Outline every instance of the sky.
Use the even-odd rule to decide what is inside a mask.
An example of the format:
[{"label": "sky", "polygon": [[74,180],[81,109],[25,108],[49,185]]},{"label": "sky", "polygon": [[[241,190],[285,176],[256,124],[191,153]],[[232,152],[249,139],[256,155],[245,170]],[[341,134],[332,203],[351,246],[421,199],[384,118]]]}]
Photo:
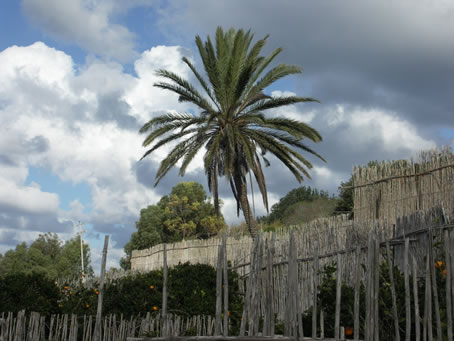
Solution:
[{"label": "sky", "polygon": [[[417,157],[419,151],[454,145],[454,2],[449,0],[292,1],[250,0],[211,1],[191,0],[19,0],[0,3],[0,254],[25,241],[30,244],[40,233],[55,232],[65,241],[76,236],[75,222],[84,222],[84,237],[91,247],[93,266],[98,272],[104,236],[111,235],[107,267],[116,267],[143,208],[155,203],[180,181],[198,181],[206,187],[206,179],[200,162],[195,161],[184,178],[178,177],[176,168],[154,188],[154,177],[160,161],[169,149],[162,149],[141,162],[143,136],[137,133],[141,126],[153,117],[169,111],[198,113],[197,108],[178,102],[176,95],[152,86],[158,80],[153,71],[162,68],[173,71],[193,82],[193,78],[181,60],[184,55],[201,67],[194,40],[195,36],[213,35],[217,26],[250,29],[258,39],[270,34],[264,53],[268,54],[279,46],[284,49],[275,62],[302,66],[303,73],[279,81],[265,91],[272,96],[292,94],[317,98],[322,103],[305,103],[270,111],[267,115],[279,115],[306,122],[319,131],[323,138],[321,143],[311,145],[327,162],[306,156],[312,162],[311,177],[300,185],[278,160],[272,158],[270,167],[265,170],[270,203],[275,203],[290,190],[301,185],[312,186],[336,195],[340,182],[348,180],[355,165],[364,165],[371,160],[393,160]],[[243,219],[236,216],[236,207],[228,186],[221,181],[222,212],[230,225]],[[256,215],[263,215],[266,211],[256,197]]]}]

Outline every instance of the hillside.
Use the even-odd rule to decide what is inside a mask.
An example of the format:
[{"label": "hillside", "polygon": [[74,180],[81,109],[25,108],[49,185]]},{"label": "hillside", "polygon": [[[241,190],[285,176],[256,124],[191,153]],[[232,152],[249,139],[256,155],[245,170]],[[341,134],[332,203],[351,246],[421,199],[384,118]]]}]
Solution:
[{"label": "hillside", "polygon": [[272,206],[269,216],[258,218],[258,221],[265,224],[274,224],[293,225],[308,222],[316,218],[331,216],[334,211],[339,199],[329,196],[327,192],[314,189],[310,187],[302,186],[292,190],[279,200],[280,201]]},{"label": "hillside", "polygon": [[291,205],[285,210],[280,222],[285,225],[294,225],[302,223],[306,223],[317,218],[331,216],[338,201],[338,199],[321,197],[310,201],[300,201],[295,203]]}]

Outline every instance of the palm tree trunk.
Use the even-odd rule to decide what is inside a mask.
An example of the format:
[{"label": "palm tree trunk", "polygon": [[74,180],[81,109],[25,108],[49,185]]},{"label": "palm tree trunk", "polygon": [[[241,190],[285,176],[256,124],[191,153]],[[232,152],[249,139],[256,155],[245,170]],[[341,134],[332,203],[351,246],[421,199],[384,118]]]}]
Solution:
[{"label": "palm tree trunk", "polygon": [[238,176],[235,176],[235,186],[237,191],[238,197],[243,214],[250,233],[253,238],[257,235],[257,225],[249,204],[247,196],[247,186],[245,181]]},{"label": "palm tree trunk", "polygon": [[214,169],[213,184],[214,205],[214,207],[217,218],[221,217],[220,216],[220,213],[218,187],[218,167],[217,160],[216,160]]}]

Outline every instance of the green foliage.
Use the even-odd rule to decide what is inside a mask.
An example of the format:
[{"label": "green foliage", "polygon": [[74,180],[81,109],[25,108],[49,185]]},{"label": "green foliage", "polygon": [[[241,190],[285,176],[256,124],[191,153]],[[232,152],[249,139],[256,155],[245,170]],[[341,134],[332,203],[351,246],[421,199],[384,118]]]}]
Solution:
[{"label": "green foliage", "polygon": [[24,309],[44,313],[54,313],[58,312],[58,302],[60,297],[59,292],[54,282],[41,273],[34,273],[26,274],[22,272],[18,272],[8,274],[0,278],[0,312],[17,312]]},{"label": "green foliage", "polygon": [[136,224],[137,231],[132,234],[131,239],[124,247],[127,258],[122,260],[120,264],[126,270],[129,266],[128,256],[129,258],[133,250],[145,249],[164,242],[169,243],[180,241],[183,239],[194,238],[205,239],[217,234],[225,225],[222,215],[218,218],[213,205],[208,199],[206,193],[201,185],[195,182],[181,182],[172,188],[171,193],[162,197],[156,205],[151,205],[141,211],[139,220]]},{"label": "green foliage", "polygon": [[[81,277],[80,239],[79,236],[67,241],[63,244],[57,234],[46,233],[40,235],[29,247],[24,243],[17,245],[15,249],[7,251],[4,256],[0,258],[0,276],[8,274],[26,273],[27,274],[37,273],[45,275],[49,278],[54,279],[58,277],[72,277]],[[83,243],[84,253],[85,274],[89,276],[93,275],[93,270],[90,264],[90,250],[88,244]]]},{"label": "green foliage", "polygon": [[[325,329],[325,337],[332,337],[334,334],[334,328],[336,293],[336,264],[325,265],[321,272],[321,283],[319,287],[318,298],[318,310],[317,314],[320,314],[320,309],[324,309]],[[392,298],[388,262],[381,262],[379,270],[379,312],[380,340],[394,340],[394,323],[392,309]],[[393,267],[394,284],[396,293],[397,312],[400,328],[401,339],[405,339],[405,290],[404,275],[397,267]],[[341,303],[340,326],[353,327],[354,323],[353,315],[354,311],[354,288],[343,281],[341,292]],[[445,286],[445,263],[443,257],[439,257],[442,259],[436,261],[435,266],[438,294],[440,298],[446,297]],[[365,297],[365,282],[360,282],[360,338],[364,339]],[[418,278],[417,282],[420,313],[424,311],[424,301],[425,285],[424,278]],[[312,330],[312,307],[303,313],[304,332],[310,335]],[[440,307],[440,314],[442,322],[443,336],[447,334],[446,315],[446,300],[442,299],[439,301]],[[413,308],[414,306],[413,279],[410,275],[410,303]],[[411,339],[415,339],[414,330],[414,320],[412,315],[412,332]],[[433,317],[433,329],[435,330],[435,320]]]},{"label": "green foliage", "polygon": [[[328,193],[322,190],[312,189],[311,187],[301,186],[301,187],[294,189],[289,192],[275,204],[272,206],[270,215],[267,217],[261,217],[258,220],[266,224],[274,224],[278,223],[289,224],[295,224],[309,221],[314,218],[326,215],[326,206],[331,207],[336,202],[332,199],[330,199]],[[314,203],[315,201],[316,205],[315,210],[313,205],[307,205],[307,203]]]},{"label": "green foliage", "polygon": [[[39,274],[28,275],[20,273],[0,278],[0,312],[12,311],[16,312],[23,309],[49,314],[53,313],[82,314],[96,315],[96,311],[99,291],[98,283],[88,289],[80,284],[64,284],[58,287],[56,283]],[[186,262],[169,269],[168,277],[168,312],[188,316],[197,315],[215,315],[216,297],[216,271],[212,266],[201,264],[192,265]],[[162,292],[163,278],[162,269],[149,272],[131,275],[106,283],[104,294],[103,309],[103,314],[122,314],[127,318],[150,312],[158,314],[162,307]],[[238,328],[242,311],[242,299],[238,292],[238,276],[236,272],[229,271],[229,304],[232,324],[232,328]]]},{"label": "green foliage", "polygon": [[348,188],[352,186],[353,182],[352,177],[346,182],[341,182],[341,184],[338,188],[339,192],[339,199],[332,213],[332,215],[346,214],[350,214],[350,219],[353,219],[353,188]]}]

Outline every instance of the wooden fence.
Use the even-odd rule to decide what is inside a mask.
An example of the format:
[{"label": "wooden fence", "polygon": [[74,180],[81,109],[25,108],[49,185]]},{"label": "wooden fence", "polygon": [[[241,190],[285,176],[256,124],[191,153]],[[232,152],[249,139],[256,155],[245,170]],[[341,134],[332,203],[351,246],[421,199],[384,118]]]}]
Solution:
[{"label": "wooden fence", "polygon": [[[42,341],[46,340],[59,341],[94,341],[95,316],[57,315],[43,316],[35,312],[27,313],[21,310],[18,314],[8,313],[3,313],[0,318],[0,341]],[[162,335],[161,326],[161,317],[157,314],[148,313],[144,316],[126,319],[122,316],[112,315],[104,316],[101,325],[100,341],[123,341],[127,339],[147,336],[158,336]],[[189,317],[170,315],[167,317],[169,333],[174,336],[189,335],[212,336],[215,331],[215,317],[201,315]]]},{"label": "wooden fence", "polygon": [[[264,240],[258,237],[251,256],[250,269],[245,292],[245,309],[243,321],[248,321],[249,335],[260,333],[273,336],[274,316],[285,323],[285,335],[301,337],[302,336],[325,337],[325,325],[323,313],[318,306],[318,288],[320,284],[320,270],[324,264],[336,263],[336,285],[334,326],[330,326],[334,333],[328,336],[342,340],[344,331],[340,321],[342,283],[349,284],[354,290],[354,301],[351,325],[354,339],[358,340],[361,335],[366,340],[383,340],[387,338],[380,338],[379,313],[380,290],[379,284],[384,274],[379,270],[384,263],[388,267],[389,279],[385,284],[390,286],[394,304],[389,309],[393,314],[395,333],[395,340],[400,340],[400,334],[404,335],[406,340],[432,340],[435,333],[438,340],[452,340],[452,301],[454,293],[452,274],[454,270],[453,259],[453,240],[450,231],[454,226],[446,217],[445,211],[440,208],[435,208],[425,213],[416,213],[397,221],[397,237],[390,239],[386,238],[387,227],[380,225],[367,229],[366,242],[325,254],[315,251],[311,257],[301,257],[302,252],[297,247],[294,233],[290,233],[288,245],[280,250],[282,261],[273,264],[273,253],[277,252],[273,241]],[[395,265],[403,272],[405,284],[405,315],[398,314],[394,284],[393,271]],[[302,324],[302,312],[308,309],[312,310],[312,327],[310,333],[304,331]],[[365,301],[360,303],[360,288],[363,282],[365,293]],[[425,290],[424,295],[418,293],[422,284]],[[364,314],[360,315],[360,305],[365,307]],[[258,329],[260,319],[264,321],[262,329]],[[441,290],[440,285],[444,281],[446,287]],[[444,291],[444,296],[440,297],[440,291]],[[440,280],[441,268],[443,279]]]},{"label": "wooden fence", "polygon": [[[396,221],[396,237],[387,239],[387,227],[377,224],[372,227],[356,228],[355,244],[343,245],[328,252],[319,252],[317,246],[322,238],[327,239],[327,233],[314,233],[312,240],[306,239],[305,243],[297,242],[298,234],[291,230],[288,240],[277,243],[276,235],[258,235],[253,244],[249,261],[235,266],[243,275],[244,308],[238,337],[275,336],[278,325],[282,323],[284,336],[300,339],[304,337],[315,339],[333,338],[337,340],[346,338],[351,330],[351,338],[371,341],[386,340],[452,340],[452,330],[454,287],[453,283],[454,263],[454,232],[450,231],[454,227],[444,209],[435,208],[424,213],[416,213]],[[164,283],[162,308],[160,316],[149,314],[145,317],[127,320],[117,316],[104,316],[101,323],[101,341],[112,341],[138,338],[145,335],[151,336],[210,335],[228,337],[230,323],[229,312],[227,270],[227,238],[224,237],[218,248],[217,265],[216,316],[183,318],[167,314],[167,267],[166,246],[163,253]],[[54,339],[58,341],[93,340],[94,317],[59,316],[43,317],[33,313],[27,316],[22,312],[15,317],[11,314],[3,315],[0,321],[0,340],[16,341]],[[329,314],[321,309],[319,293],[323,267],[329,264],[335,264],[335,292],[332,303],[335,308]],[[389,288],[393,302],[386,309],[390,312],[392,324],[385,327],[377,323],[383,318],[382,293],[381,285]],[[351,321],[341,320],[347,305],[342,299],[346,284],[351,287],[354,303],[349,306]],[[396,290],[398,279],[394,265],[401,269],[404,286],[403,293]],[[303,312],[312,314],[310,325],[303,325]],[[307,245],[310,251],[302,249],[299,245]]]},{"label": "wooden fence", "polygon": [[373,224],[378,221],[391,227],[398,217],[406,216],[418,211],[425,211],[439,205],[451,213],[454,208],[454,155],[451,149],[446,149],[421,152],[416,160],[410,160],[388,161],[362,167],[355,167],[352,175],[354,194],[354,218],[356,223]]},{"label": "wooden fence", "polygon": [[[289,235],[288,243],[281,243],[277,248],[275,236],[267,239],[260,235],[255,239],[249,262],[235,266],[247,268],[244,286],[244,308],[242,316],[239,337],[252,336],[274,336],[278,322],[284,324],[284,336],[297,338],[326,339],[344,340],[349,333],[349,338],[372,341],[385,340],[431,340],[435,339],[452,341],[453,336],[452,327],[454,286],[453,281],[454,264],[452,227],[446,212],[441,208],[435,208],[423,213],[419,212],[396,221],[398,236],[387,239],[388,226],[378,225],[362,229],[368,233],[356,239],[357,244],[328,253],[319,253],[316,248],[312,256],[304,256],[304,250],[299,250],[293,230]],[[217,297],[215,327],[215,335],[228,336],[229,324],[226,279],[226,238],[218,247],[217,270]],[[335,291],[333,316],[327,316],[319,305],[320,271],[323,265],[335,263]],[[346,284],[352,288],[354,300],[351,310],[351,320],[341,322],[341,312],[346,308],[342,304],[342,291]],[[385,308],[381,302],[384,289],[380,285],[386,287],[392,297],[392,303]],[[312,316],[310,328],[306,331],[303,325],[303,313],[310,311]],[[386,326],[378,324],[383,320],[384,309],[390,312],[392,323]],[[398,292],[396,275],[404,282],[404,292]],[[164,333],[163,337],[170,337],[170,333]],[[276,253],[281,260],[276,262]],[[318,239],[314,238],[315,246]]]}]

